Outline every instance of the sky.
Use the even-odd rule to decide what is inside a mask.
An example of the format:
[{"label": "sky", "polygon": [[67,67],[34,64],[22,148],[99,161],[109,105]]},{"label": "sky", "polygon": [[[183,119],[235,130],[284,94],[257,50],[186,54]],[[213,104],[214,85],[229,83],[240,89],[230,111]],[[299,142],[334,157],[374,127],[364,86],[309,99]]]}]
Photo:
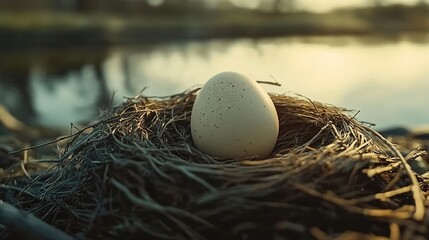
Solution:
[{"label": "sky", "polygon": [[[368,6],[374,4],[375,0],[325,0],[316,1],[314,0],[295,0],[296,4],[296,8],[300,10],[304,10],[316,12],[327,12],[336,8],[349,7],[364,6]],[[271,1],[269,0],[229,0],[235,5],[244,7],[253,8],[263,1]],[[419,0],[378,0],[384,4],[398,4],[413,5],[419,2]]]}]

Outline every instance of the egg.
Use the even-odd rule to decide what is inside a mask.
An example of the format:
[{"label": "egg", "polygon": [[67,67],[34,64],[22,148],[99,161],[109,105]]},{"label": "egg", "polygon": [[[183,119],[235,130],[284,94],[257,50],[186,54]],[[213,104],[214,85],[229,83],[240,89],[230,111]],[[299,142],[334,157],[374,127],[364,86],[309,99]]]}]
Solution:
[{"label": "egg", "polygon": [[266,158],[272,151],[277,140],[279,129],[279,122],[277,112],[272,100],[268,94],[255,80],[251,79],[244,75],[236,72],[223,72],[214,76],[205,83],[199,92],[194,102],[191,115],[191,126],[192,138],[197,149],[211,156],[221,158],[230,158],[235,159],[252,157],[261,158]]}]

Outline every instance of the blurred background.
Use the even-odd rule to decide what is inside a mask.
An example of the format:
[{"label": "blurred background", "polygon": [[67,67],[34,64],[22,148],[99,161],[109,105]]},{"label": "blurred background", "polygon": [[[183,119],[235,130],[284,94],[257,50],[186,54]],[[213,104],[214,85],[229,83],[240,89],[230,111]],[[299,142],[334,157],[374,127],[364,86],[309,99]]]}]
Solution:
[{"label": "blurred background", "polygon": [[311,99],[358,111],[357,119],[375,124],[376,129],[395,127],[418,128],[429,124],[429,0],[322,0],[90,0],[0,0],[0,128],[0,132],[20,128],[19,121],[26,125],[62,129],[70,128],[70,123],[84,124],[95,119],[101,109],[135,95],[144,89],[143,94],[149,96],[163,96],[181,92],[194,86],[203,84],[216,73],[229,70],[238,71],[260,81],[278,81],[282,87],[264,85],[267,91],[292,95],[298,93]]}]

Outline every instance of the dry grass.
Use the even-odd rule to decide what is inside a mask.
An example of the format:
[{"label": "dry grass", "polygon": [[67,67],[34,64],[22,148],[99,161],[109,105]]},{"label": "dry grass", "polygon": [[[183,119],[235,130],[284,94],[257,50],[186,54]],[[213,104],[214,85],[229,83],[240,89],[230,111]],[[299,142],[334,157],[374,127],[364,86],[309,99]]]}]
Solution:
[{"label": "dry grass", "polygon": [[376,239],[424,239],[428,233],[425,213],[427,206],[428,180],[413,172],[407,162],[425,153],[417,150],[403,157],[391,143],[374,131],[351,118],[347,111],[300,98],[280,95],[272,95],[280,119],[280,131],[278,141],[271,156],[263,160],[244,159],[237,161],[211,158],[193,147],[189,125],[192,106],[197,90],[173,96],[155,99],[138,96],[104,113],[96,124],[70,136],[71,142],[60,150],[60,156],[42,172],[34,171],[18,174],[7,171],[1,177],[0,198],[34,214],[50,224],[59,228],[74,236],[95,239],[155,238],[162,239],[345,239],[372,237]]}]

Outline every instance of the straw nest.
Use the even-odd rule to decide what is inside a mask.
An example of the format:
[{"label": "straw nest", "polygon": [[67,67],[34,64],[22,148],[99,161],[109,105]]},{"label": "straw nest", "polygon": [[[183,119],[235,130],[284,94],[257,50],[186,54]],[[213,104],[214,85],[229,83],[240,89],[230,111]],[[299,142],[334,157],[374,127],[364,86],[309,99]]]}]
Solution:
[{"label": "straw nest", "polygon": [[59,150],[59,157],[50,161],[34,161],[3,173],[0,179],[3,184],[0,193],[3,200],[32,213],[46,222],[75,237],[91,239],[335,239],[350,239],[364,237],[423,239],[428,234],[425,213],[427,205],[428,180],[413,172],[407,162],[425,154],[419,150],[401,152],[375,131],[353,119],[347,111],[299,97],[271,95],[278,112],[280,131],[277,144],[269,158],[261,160],[225,160],[213,158],[198,151],[193,145],[190,133],[190,118],[192,106],[198,89],[163,98],[135,97],[103,113],[98,122],[69,136],[70,142]]}]

